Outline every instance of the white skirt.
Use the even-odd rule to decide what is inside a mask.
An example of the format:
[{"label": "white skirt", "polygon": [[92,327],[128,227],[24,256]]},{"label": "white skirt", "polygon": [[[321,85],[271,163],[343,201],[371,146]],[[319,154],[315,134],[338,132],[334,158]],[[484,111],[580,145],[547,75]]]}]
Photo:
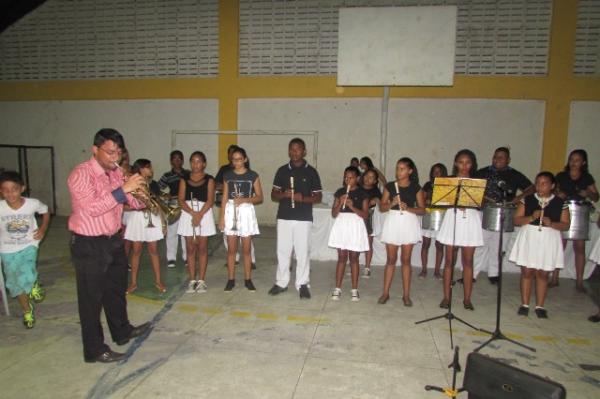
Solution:
[{"label": "white skirt", "polygon": [[418,216],[412,212],[395,210],[389,210],[385,219],[380,237],[381,241],[387,244],[398,245],[416,244],[422,240],[421,224]]},{"label": "white skirt", "polygon": [[437,241],[445,245],[450,245],[472,247],[482,246],[484,244],[482,228],[482,215],[481,211],[474,209],[468,208],[464,210],[457,209],[456,214],[456,229],[454,238],[454,224],[455,214],[453,209],[449,209],[445,212],[442,224],[436,238]]},{"label": "white skirt", "polygon": [[600,238],[598,238],[591,251],[589,257],[589,259],[593,262],[597,264],[600,264]]},{"label": "white skirt", "polygon": [[422,229],[422,236],[425,237],[433,239],[437,238],[438,232],[439,231],[427,229]]},{"label": "white skirt", "polygon": [[[192,227],[192,215],[182,210],[178,225],[177,234],[182,236],[189,237],[194,236],[194,229],[197,236],[211,236],[216,234],[216,230],[213,212],[210,208],[203,216],[200,222],[200,226]],[[202,208],[205,202],[198,201],[194,201],[194,209],[198,210]],[[192,207],[191,201],[186,201],[188,206]]]},{"label": "white skirt", "polygon": [[354,213],[340,212],[336,218],[331,229],[329,236],[328,246],[339,249],[360,252],[365,252],[369,250],[369,246],[368,235],[364,220]]},{"label": "white skirt", "polygon": [[381,235],[386,216],[386,213],[382,213],[379,209],[379,204],[374,207],[372,218],[372,232],[370,235],[375,237]]},{"label": "white skirt", "polygon": [[236,230],[232,230],[234,223],[233,224],[234,214],[234,209],[233,200],[228,200],[227,204],[226,204],[224,216],[225,226],[223,233],[229,236],[231,235],[243,237],[251,236],[260,234],[254,207],[253,204],[245,203],[235,207],[236,211]]},{"label": "white skirt", "polygon": [[547,271],[552,271],[555,269],[562,269],[564,266],[564,253],[560,231],[547,227],[543,227],[539,232],[539,227],[530,224],[520,227],[509,257],[510,261],[515,263],[519,266]]},{"label": "white skirt", "polygon": [[127,225],[131,215],[131,213],[135,211],[133,211],[127,210],[129,211],[123,211],[122,218],[122,225],[126,226]]},{"label": "white skirt", "polygon": [[[148,242],[158,241],[164,238],[162,230],[161,220],[159,215],[155,215],[144,211],[131,211],[126,226],[124,238],[129,241]],[[148,228],[148,221],[147,214],[151,215],[152,224],[155,226]]]}]

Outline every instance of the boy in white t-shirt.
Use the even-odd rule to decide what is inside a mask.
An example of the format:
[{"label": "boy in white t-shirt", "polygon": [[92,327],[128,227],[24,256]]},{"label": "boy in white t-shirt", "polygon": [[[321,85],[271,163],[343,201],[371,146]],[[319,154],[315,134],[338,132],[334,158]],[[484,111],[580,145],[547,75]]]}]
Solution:
[{"label": "boy in white t-shirt", "polygon": [[[7,171],[0,174],[0,192],[3,198],[0,202],[0,256],[6,278],[5,285],[12,297],[16,297],[23,310],[23,323],[27,329],[33,328],[35,321],[33,302],[40,303],[44,298],[44,293],[38,283],[38,276],[36,268],[37,255],[39,242],[43,239],[49,224],[50,217],[47,206],[36,199],[22,197],[26,186],[18,172]],[[34,213],[42,214],[42,225],[38,228]]]}]

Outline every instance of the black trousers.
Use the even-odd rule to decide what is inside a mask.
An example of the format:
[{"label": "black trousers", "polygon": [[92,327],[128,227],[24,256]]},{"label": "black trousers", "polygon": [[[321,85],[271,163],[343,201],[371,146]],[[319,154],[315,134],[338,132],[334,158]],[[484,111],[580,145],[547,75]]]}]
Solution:
[{"label": "black trousers", "polygon": [[110,348],[104,343],[104,336],[100,316],[103,308],[113,342],[128,338],[133,328],[129,322],[127,314],[127,304],[125,296],[127,284],[127,261],[124,250],[124,241],[120,235],[90,237],[73,234],[71,241],[71,253],[76,275],[78,303],[84,354],[84,358],[89,359],[97,356]]}]

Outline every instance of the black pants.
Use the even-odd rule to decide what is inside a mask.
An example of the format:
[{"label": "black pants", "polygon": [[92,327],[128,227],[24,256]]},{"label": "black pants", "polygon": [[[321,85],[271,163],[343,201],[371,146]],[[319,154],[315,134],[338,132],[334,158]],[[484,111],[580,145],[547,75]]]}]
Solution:
[{"label": "black pants", "polygon": [[124,250],[124,242],[120,235],[91,237],[72,234],[71,247],[72,260],[75,267],[79,312],[84,354],[84,358],[89,359],[97,356],[110,348],[104,342],[104,336],[100,318],[102,308],[107,320],[112,339],[115,341],[128,338],[133,328],[129,322],[127,314],[127,305],[125,295],[127,284],[127,261]]}]

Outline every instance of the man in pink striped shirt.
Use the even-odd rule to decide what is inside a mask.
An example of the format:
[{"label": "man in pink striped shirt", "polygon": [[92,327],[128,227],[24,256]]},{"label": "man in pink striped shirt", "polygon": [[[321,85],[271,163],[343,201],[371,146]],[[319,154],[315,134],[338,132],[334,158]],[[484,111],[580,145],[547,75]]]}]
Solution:
[{"label": "man in pink striped shirt", "polygon": [[118,131],[104,128],[96,133],[92,149],[93,155],[90,159],[76,166],[69,176],[68,185],[72,203],[72,211],[68,223],[68,228],[73,234],[71,241],[72,260],[75,267],[76,275],[79,312],[85,361],[106,363],[121,360],[126,355],[112,351],[104,342],[103,330],[100,320],[100,314],[103,308],[112,338],[118,345],[124,345],[131,339],[147,332],[151,326],[149,322],[136,327],[132,326],[128,319],[125,295],[127,284],[127,261],[124,249],[124,242],[120,234],[123,204],[127,202],[137,209],[141,204],[130,195],[143,184],[143,179],[138,173],[125,179],[117,165],[124,147],[124,139]]}]

